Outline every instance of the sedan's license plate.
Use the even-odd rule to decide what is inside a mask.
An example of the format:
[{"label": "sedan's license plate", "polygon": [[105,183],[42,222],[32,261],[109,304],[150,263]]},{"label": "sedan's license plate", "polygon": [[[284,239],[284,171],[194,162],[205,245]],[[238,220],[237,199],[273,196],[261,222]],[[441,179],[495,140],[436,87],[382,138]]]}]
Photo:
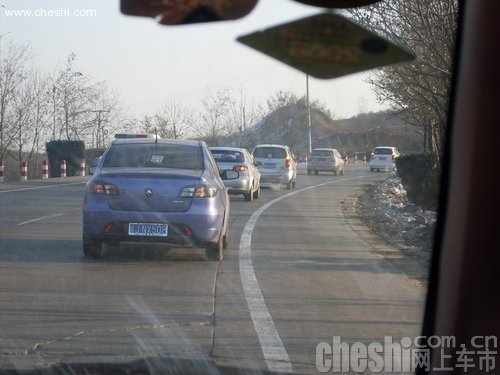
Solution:
[{"label": "sedan's license plate", "polygon": [[274,169],[276,168],[276,164],[274,163],[264,163],[263,168],[268,169]]},{"label": "sedan's license plate", "polygon": [[164,237],[168,236],[168,224],[146,223],[129,223],[128,235],[133,236],[143,236],[160,237]]}]

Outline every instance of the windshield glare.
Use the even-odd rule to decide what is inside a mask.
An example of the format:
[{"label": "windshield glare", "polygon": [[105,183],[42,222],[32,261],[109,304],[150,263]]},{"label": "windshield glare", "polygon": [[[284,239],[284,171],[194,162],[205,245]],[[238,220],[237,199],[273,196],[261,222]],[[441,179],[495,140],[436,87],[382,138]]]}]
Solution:
[{"label": "windshield glare", "polygon": [[[458,12],[458,0],[379,1],[368,7],[342,9],[342,16],[364,28],[363,40],[321,21],[309,21],[307,31],[293,22],[319,14],[329,15],[324,9],[289,0],[263,0],[244,18],[229,21],[206,8],[203,1],[163,1],[161,7],[195,8],[202,12],[170,20],[171,14],[139,12],[136,16],[121,14],[119,1],[3,0],[0,11],[0,370],[43,369],[76,364],[67,373],[104,373],[117,364],[119,374],[143,367],[157,373],[216,373],[223,368],[272,373],[392,372],[389,362],[409,374],[416,337],[421,333],[432,245],[438,214],[438,198]],[[330,80],[318,79],[294,68],[328,70],[345,63],[346,71],[360,70],[360,58],[381,62],[396,45],[415,54],[414,61],[381,67]],[[237,41],[248,34],[256,50]],[[241,2],[246,13],[256,4],[254,0]],[[217,10],[234,1],[212,1]],[[356,353],[367,352],[367,360],[356,362]],[[215,18],[218,23],[189,22]],[[381,362],[372,354],[380,348]],[[153,133],[155,138],[132,138]],[[341,348],[351,360],[337,354]]]}]

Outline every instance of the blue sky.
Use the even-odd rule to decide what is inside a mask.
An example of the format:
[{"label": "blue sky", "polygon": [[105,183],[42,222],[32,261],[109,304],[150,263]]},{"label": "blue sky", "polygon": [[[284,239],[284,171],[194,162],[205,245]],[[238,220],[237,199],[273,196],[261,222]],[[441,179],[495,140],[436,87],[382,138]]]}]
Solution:
[{"label": "blue sky", "polygon": [[[10,41],[17,44],[30,44],[35,54],[36,65],[44,72],[52,73],[64,66],[67,56],[72,52],[76,53],[76,69],[98,81],[106,81],[113,90],[119,93],[130,113],[137,116],[152,112],[162,104],[174,100],[189,107],[198,108],[202,97],[221,89],[244,91],[249,101],[265,104],[267,98],[279,90],[291,91],[299,96],[305,95],[305,75],[271,58],[252,50],[235,41],[236,37],[261,29],[301,18],[307,15],[318,13],[320,9],[299,4],[289,0],[261,0],[252,13],[241,20],[204,25],[167,27],[158,25],[153,19],[122,16],[119,12],[119,0],[0,0],[0,35],[4,35],[1,42],[3,46]],[[333,80],[310,79],[310,95],[312,100],[319,99],[339,118],[345,118],[357,114],[362,107],[365,111],[381,110],[369,85],[363,81],[368,75],[363,73]],[[72,11],[83,9],[95,10],[96,15],[87,17],[50,17],[6,16],[6,9],[51,10],[68,9]]]}]

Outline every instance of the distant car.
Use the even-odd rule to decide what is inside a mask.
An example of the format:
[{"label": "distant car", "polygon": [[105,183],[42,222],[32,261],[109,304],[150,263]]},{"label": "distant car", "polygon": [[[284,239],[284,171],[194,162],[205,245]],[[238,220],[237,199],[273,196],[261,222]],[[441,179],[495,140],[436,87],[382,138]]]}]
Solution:
[{"label": "distant car", "polygon": [[377,146],[373,151],[371,156],[370,165],[370,171],[374,171],[387,170],[385,171],[395,170],[396,166],[395,162],[397,157],[399,157],[400,154],[396,147],[390,146]]},{"label": "distant car", "polygon": [[229,195],[236,195],[243,194],[246,201],[251,201],[259,198],[261,189],[260,185],[261,173],[254,163],[253,157],[251,155],[246,149],[231,147],[212,147],[210,149],[220,171],[229,170],[234,170],[239,172],[239,178],[237,179],[225,181],[225,186],[227,187]]},{"label": "distant car", "polygon": [[269,144],[259,144],[254,147],[252,154],[255,162],[261,173],[261,183],[276,183],[286,185],[287,189],[291,189],[296,186],[297,170],[297,165],[293,155],[289,147],[285,145]]},{"label": "distant car", "polygon": [[205,142],[182,140],[161,140],[154,138],[124,138],[114,140],[107,148],[86,187],[83,208],[83,251],[85,256],[100,257],[103,243],[118,244],[123,241],[144,242],[158,242],[181,246],[205,247],[208,259],[222,260],[223,247],[227,247],[227,239],[230,207],[228,195],[222,179],[236,179],[240,176],[238,171],[225,171],[219,175],[219,171],[210,151]]},{"label": "distant car", "polygon": [[333,172],[334,176],[338,174],[343,175],[345,168],[345,161],[338,150],[333,148],[315,148],[311,153],[308,159],[307,172],[310,176],[313,172],[316,176],[320,172]]},{"label": "distant car", "polygon": [[353,159],[356,163],[358,161],[366,162],[366,152],[355,152],[353,155]]}]

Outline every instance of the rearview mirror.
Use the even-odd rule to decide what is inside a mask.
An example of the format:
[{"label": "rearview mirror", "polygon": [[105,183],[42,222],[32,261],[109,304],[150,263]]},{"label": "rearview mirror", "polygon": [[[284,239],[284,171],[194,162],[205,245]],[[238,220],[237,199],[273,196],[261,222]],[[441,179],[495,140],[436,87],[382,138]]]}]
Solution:
[{"label": "rearview mirror", "polygon": [[238,179],[239,177],[239,173],[238,171],[230,170],[225,170],[219,173],[222,180],[231,180]]},{"label": "rearview mirror", "polygon": [[170,0],[166,1],[152,0],[121,0],[121,12],[126,15],[149,17],[158,19],[160,24],[167,25],[176,25],[218,21],[238,19],[248,14],[255,6],[258,0]]}]

